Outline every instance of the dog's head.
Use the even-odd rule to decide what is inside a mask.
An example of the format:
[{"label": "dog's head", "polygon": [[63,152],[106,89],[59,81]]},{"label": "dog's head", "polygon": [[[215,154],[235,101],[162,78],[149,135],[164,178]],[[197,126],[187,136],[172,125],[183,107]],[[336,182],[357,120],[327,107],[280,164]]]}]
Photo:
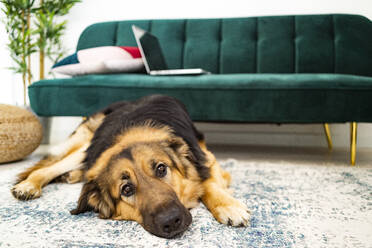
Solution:
[{"label": "dog's head", "polygon": [[133,220],[138,222],[148,231],[160,237],[170,238],[186,230],[192,219],[188,209],[194,207],[203,193],[200,185],[202,178],[195,165],[195,158],[190,148],[182,138],[176,136],[166,128],[139,127],[125,134],[125,137],[118,137],[115,145],[104,151],[95,164],[85,175],[87,181],[83,187],[76,209],[70,212],[74,215],[91,210],[98,212],[101,218],[110,218],[120,220]]}]

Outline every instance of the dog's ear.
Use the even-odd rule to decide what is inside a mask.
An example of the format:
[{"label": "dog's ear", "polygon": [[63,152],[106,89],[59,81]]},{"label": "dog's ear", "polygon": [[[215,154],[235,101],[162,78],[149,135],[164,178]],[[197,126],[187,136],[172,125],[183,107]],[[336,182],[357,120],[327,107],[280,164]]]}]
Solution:
[{"label": "dog's ear", "polygon": [[92,181],[85,183],[82,189],[78,202],[76,209],[70,211],[71,214],[75,215],[89,211],[94,211],[99,213],[99,217],[105,219],[110,218],[114,211],[114,205],[112,201],[109,196],[102,192],[95,181]]},{"label": "dog's ear", "polygon": [[189,151],[190,153],[189,148],[186,143],[182,138],[174,136],[175,137],[172,137],[169,143],[169,147],[173,149],[176,153],[181,155],[185,157],[186,157],[190,156]]},{"label": "dog's ear", "polygon": [[176,153],[177,154],[188,160],[191,164],[193,164],[198,173],[199,177],[203,180],[204,180],[210,177],[210,173],[209,168],[204,165],[205,161],[206,162],[204,153],[201,149],[199,145],[190,146],[180,137],[175,136],[173,137],[172,137],[169,143],[170,148],[172,148]]}]

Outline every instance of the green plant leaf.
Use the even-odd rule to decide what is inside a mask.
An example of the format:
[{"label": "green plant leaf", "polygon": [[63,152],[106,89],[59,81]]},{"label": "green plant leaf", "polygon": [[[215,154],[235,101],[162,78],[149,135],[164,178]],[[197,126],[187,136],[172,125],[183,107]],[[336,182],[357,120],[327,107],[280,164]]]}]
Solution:
[{"label": "green plant leaf", "polygon": [[[72,7],[77,3],[82,2],[79,0],[45,0],[42,6],[37,5],[35,0],[0,0],[2,4],[1,11],[7,16],[1,20],[5,25],[5,29],[8,35],[9,41],[7,45],[10,52],[10,57],[14,62],[15,66],[8,68],[17,73],[24,73],[28,70],[26,61],[28,56],[36,52],[41,50],[45,51],[45,56],[53,62],[60,58],[65,54],[62,44],[62,37],[66,27],[67,20],[60,21],[56,18],[67,14]],[[27,16],[30,15],[30,27],[27,29]]]}]

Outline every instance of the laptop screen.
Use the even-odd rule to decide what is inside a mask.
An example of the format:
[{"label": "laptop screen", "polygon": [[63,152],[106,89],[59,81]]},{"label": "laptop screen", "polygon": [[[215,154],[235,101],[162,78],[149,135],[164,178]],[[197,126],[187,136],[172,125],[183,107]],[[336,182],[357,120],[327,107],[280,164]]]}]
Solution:
[{"label": "laptop screen", "polygon": [[[163,55],[158,38],[153,35],[152,34],[137,27],[136,26],[134,30],[133,28],[134,33],[140,44],[139,44],[142,48],[143,53],[149,67],[150,71],[159,70],[167,70],[168,68]],[[139,32],[136,31],[139,30]]]}]

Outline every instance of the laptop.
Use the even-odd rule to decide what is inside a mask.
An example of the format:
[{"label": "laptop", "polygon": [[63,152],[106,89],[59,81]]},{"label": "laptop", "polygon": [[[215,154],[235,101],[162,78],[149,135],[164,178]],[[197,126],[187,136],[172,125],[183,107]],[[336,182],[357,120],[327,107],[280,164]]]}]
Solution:
[{"label": "laptop", "polygon": [[166,62],[161,49],[160,44],[156,36],[152,35],[151,33],[144,30],[138,27],[139,26],[132,25],[132,29],[144,63],[147,73],[151,75],[196,75],[209,74],[211,73],[200,68],[190,69],[168,69]]}]

